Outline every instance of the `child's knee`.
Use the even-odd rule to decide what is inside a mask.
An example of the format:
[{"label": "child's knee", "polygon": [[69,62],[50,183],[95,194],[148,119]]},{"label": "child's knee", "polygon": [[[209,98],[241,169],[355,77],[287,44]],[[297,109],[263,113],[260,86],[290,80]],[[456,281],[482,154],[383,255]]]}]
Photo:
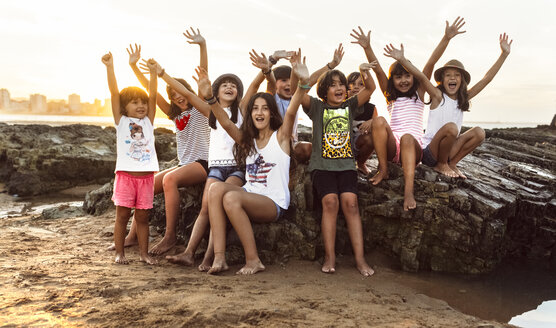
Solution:
[{"label": "child's knee", "polygon": [[485,132],[482,128],[478,127],[475,127],[473,128],[474,136],[479,143],[479,144],[483,142],[484,141],[486,137],[486,133]]},{"label": "child's knee", "polygon": [[339,200],[337,194],[327,194],[322,198],[322,202],[323,212],[325,212],[329,213],[333,212],[337,213],[337,212],[339,208]]},{"label": "child's knee", "polygon": [[388,125],[388,124],[385,118],[381,116],[378,116],[372,120],[371,127],[371,131],[376,128],[379,129],[379,128],[383,128]]},{"label": "child's knee", "polygon": [[226,213],[233,211],[238,208],[241,207],[241,198],[239,192],[231,191],[224,193],[222,201],[224,209],[225,209]]},{"label": "child's knee", "polygon": [[453,137],[457,137],[457,136],[459,132],[458,128],[456,124],[452,122],[449,122],[443,126],[443,129],[445,136]]},{"label": "child's knee", "polygon": [[174,174],[171,174],[174,172],[167,172],[162,179],[162,185],[164,190],[166,190],[168,188],[177,188],[177,182],[176,178]]}]

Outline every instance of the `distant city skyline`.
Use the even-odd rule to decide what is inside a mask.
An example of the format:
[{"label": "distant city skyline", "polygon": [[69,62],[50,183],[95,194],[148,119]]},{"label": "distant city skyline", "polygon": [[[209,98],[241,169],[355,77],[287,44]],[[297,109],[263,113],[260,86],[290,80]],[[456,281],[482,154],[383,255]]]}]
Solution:
[{"label": "distant city skyline", "polygon": [[[471,112],[465,114],[464,121],[550,122],[556,110],[556,66],[547,64],[556,52],[556,44],[552,41],[556,31],[554,17],[556,2],[547,0],[533,0],[525,2],[489,1],[454,1],[432,0],[421,2],[406,0],[391,2],[357,2],[341,5],[334,1],[299,1],[285,0],[278,3],[250,0],[193,2],[126,0],[114,2],[106,0],[84,1],[55,0],[0,1],[0,39],[4,45],[0,58],[5,65],[0,76],[0,87],[10,90],[13,98],[26,97],[35,93],[46,95],[47,99],[64,99],[71,93],[79,94],[84,102],[110,97],[106,82],[106,71],[99,58],[110,50],[114,56],[116,74],[120,88],[139,84],[129,67],[126,47],[131,43],[142,44],[142,58],[154,57],[173,76],[185,78],[195,89],[194,68],[199,62],[199,46],[188,44],[182,33],[191,26],[198,28],[207,40],[209,55],[209,73],[212,80],[222,73],[233,72],[241,78],[246,88],[258,71],[250,64],[248,52],[252,49],[269,54],[278,49],[294,50],[301,47],[311,72],[330,62],[335,47],[342,41],[346,53],[339,67],[346,74],[355,70],[365,59],[362,49],[351,42],[350,31],[360,25],[365,31],[372,30],[371,42],[383,68],[387,70],[392,60],[382,55],[385,44],[404,44],[407,57],[419,67],[423,66],[443,34],[446,19],[451,22],[459,15],[465,18],[464,34],[455,37],[435,67],[440,67],[451,58],[460,59],[471,74],[471,84],[479,81],[500,54],[498,35],[505,32],[514,40],[511,53],[496,77],[472,102]],[[378,106],[380,114],[386,115],[384,96],[376,90],[370,100]],[[164,96],[165,85],[161,80],[160,87]]]}]

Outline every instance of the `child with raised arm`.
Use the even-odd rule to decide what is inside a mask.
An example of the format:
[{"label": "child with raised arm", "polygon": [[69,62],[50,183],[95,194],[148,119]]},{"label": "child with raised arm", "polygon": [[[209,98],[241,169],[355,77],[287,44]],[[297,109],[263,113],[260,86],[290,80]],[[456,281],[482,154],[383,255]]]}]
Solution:
[{"label": "child with raised arm", "polygon": [[[512,40],[508,43],[508,37],[504,32],[499,39],[501,51],[500,56],[483,78],[472,87],[468,88],[470,81],[470,75],[465,69],[462,63],[454,59],[449,61],[442,67],[435,71],[434,78],[438,84],[435,88],[426,77],[414,73],[425,87],[431,98],[430,111],[427,126],[423,140],[424,149],[422,163],[447,176],[467,178],[456,166],[459,161],[482,143],[485,137],[484,129],[475,126],[460,135],[463,118],[463,112],[469,110],[469,100],[477,95],[490,83],[501,67],[510,52]],[[411,71],[415,69],[403,58],[402,64]],[[403,48],[400,56],[403,56]]]},{"label": "child with raised arm", "polygon": [[311,173],[314,188],[322,204],[322,220],[321,227],[325,252],[324,262],[321,270],[325,273],[335,273],[335,247],[336,225],[338,211],[341,206],[346,221],[357,268],[362,275],[369,276],[375,273],[365,260],[361,220],[359,212],[357,196],[357,174],[352,142],[353,136],[351,125],[354,118],[363,112],[363,105],[368,102],[375,87],[369,71],[376,63],[365,63],[360,66],[360,70],[365,86],[358,94],[346,100],[347,82],[344,74],[337,70],[328,71],[320,77],[317,83],[317,94],[323,100],[304,95],[302,101],[302,107],[313,123],[312,144],[312,150],[308,169]]},{"label": "child with raised arm", "polygon": [[[407,211],[416,207],[416,203],[414,195],[414,183],[415,167],[420,161],[422,152],[423,120],[424,102],[423,104],[424,89],[414,77],[398,61],[391,65],[388,78],[380,66],[376,65],[374,69],[380,87],[386,98],[388,111],[391,117],[390,124],[382,117],[374,118],[371,125],[371,131],[373,142],[379,163],[378,172],[369,180],[375,185],[388,178],[388,162],[401,163],[404,174],[404,198],[403,209]],[[458,17],[451,25],[446,22],[445,34],[433,52],[423,70],[423,74],[430,77],[434,66],[446,48],[452,37],[465,32],[459,29],[465,24],[462,18]],[[376,61],[376,57],[370,45],[370,31],[365,35],[360,26],[359,31],[353,30],[351,36],[357,40],[352,43],[357,43],[362,46],[369,61]]]},{"label": "child with raised arm", "polygon": [[[157,106],[175,123],[178,165],[155,174],[154,181],[154,195],[164,192],[166,219],[166,230],[163,238],[149,252],[156,255],[164,253],[174,246],[177,240],[176,231],[179,214],[179,205],[180,201],[178,188],[194,185],[205,182],[208,172],[208,167],[207,163],[210,132],[208,125],[209,108],[203,105],[203,101],[199,100],[195,105],[182,95],[184,90],[194,94],[193,88],[183,79],[172,79],[174,83],[172,87],[169,83],[166,89],[170,103],[165,100],[161,95],[157,93]],[[200,65],[207,69],[208,62],[207,57],[206,42],[198,29],[189,28],[184,34],[190,44],[198,44],[200,48]],[[138,79],[144,87],[148,88],[149,81],[143,74],[137,65],[140,58],[141,46],[136,44],[134,48],[131,44],[128,50],[130,66]],[[135,245],[137,241],[135,221],[133,221],[125,242],[125,246]]]},{"label": "child with raised arm", "polygon": [[[301,98],[307,90],[299,87],[292,98],[283,122],[273,96],[267,93],[256,93],[250,100],[246,108],[245,120],[240,129],[230,120],[213,95],[206,71],[197,69],[199,87],[221,125],[237,143],[234,149],[234,156],[237,162],[245,164],[247,181],[243,188],[229,184],[217,182],[212,185],[209,191],[209,215],[214,244],[215,257],[209,273],[217,273],[228,269],[225,256],[226,244],[226,216],[236,231],[244,248],[246,265],[236,273],[240,274],[253,274],[265,269],[258,256],[256,245],[251,222],[265,223],[277,220],[288,207],[290,196],[288,186],[289,181],[290,145],[294,121]],[[305,64],[299,63],[293,68],[303,85],[307,83],[309,76]]]},{"label": "child with raised arm", "polygon": [[111,105],[117,133],[117,158],[115,171],[116,175],[114,185],[113,200],[116,206],[116,218],[114,230],[114,241],[116,253],[115,262],[122,264],[128,263],[124,253],[124,242],[127,224],[131,213],[131,209],[135,208],[134,218],[137,226],[137,235],[140,251],[140,260],[150,264],[156,264],[155,260],[148,255],[149,228],[148,223],[148,210],[153,207],[154,172],[159,170],[158,162],[155,149],[153,124],[156,107],[157,82],[155,62],[151,60],[148,61],[148,67],[151,75],[148,95],[141,89],[134,87],[129,87],[119,91],[115,77],[112,54],[108,53],[102,57],[102,62],[106,65],[108,84],[111,95]]}]

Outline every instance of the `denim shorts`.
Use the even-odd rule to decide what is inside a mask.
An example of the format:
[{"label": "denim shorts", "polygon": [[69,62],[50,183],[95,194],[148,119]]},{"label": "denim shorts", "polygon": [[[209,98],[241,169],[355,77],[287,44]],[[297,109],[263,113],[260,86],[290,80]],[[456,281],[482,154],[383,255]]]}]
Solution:
[{"label": "denim shorts", "polygon": [[234,176],[242,180],[243,183],[245,183],[245,171],[240,169],[236,166],[213,166],[209,168],[209,172],[207,178],[212,178],[220,181],[225,182],[228,177]]},{"label": "denim shorts", "polygon": [[428,146],[423,150],[421,162],[426,165],[430,167],[435,167],[437,163],[437,161],[434,157],[430,149],[430,145],[426,145]]},{"label": "denim shorts", "polygon": [[[274,202],[276,208],[277,214],[274,220],[275,221],[279,220],[281,218],[285,215],[286,210],[280,207],[277,203],[273,201],[273,204]],[[242,187],[243,190],[247,192],[249,192],[244,188],[246,187]]]}]

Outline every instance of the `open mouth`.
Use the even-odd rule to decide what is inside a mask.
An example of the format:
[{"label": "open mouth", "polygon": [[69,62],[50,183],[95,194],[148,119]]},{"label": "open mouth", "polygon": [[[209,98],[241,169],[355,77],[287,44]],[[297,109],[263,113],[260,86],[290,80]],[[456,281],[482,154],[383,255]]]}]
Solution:
[{"label": "open mouth", "polygon": [[448,87],[451,88],[455,88],[457,85],[458,84],[454,82],[450,82],[449,84],[448,82]]}]

